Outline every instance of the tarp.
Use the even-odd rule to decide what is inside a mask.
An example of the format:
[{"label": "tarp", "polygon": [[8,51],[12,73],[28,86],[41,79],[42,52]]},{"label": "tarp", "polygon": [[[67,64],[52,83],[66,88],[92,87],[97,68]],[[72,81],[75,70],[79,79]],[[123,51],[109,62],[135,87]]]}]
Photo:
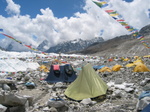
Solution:
[{"label": "tarp", "polygon": [[71,82],[75,80],[77,76],[75,73],[75,70],[74,72],[73,67],[71,73],[69,70],[67,74],[67,71],[65,69],[65,67],[70,66],[72,65],[68,64],[65,64],[67,65],[62,65],[58,66],[60,67],[60,70],[59,71],[55,71],[53,68],[53,65],[51,65],[50,72],[48,74],[47,78],[45,80],[50,83],[63,82]]},{"label": "tarp", "polygon": [[69,85],[64,94],[68,97],[74,100],[82,100],[84,99],[97,97],[103,95],[105,95],[108,87],[107,86],[106,84],[95,71],[90,64],[85,65],[82,69],[82,70],[76,80]]}]

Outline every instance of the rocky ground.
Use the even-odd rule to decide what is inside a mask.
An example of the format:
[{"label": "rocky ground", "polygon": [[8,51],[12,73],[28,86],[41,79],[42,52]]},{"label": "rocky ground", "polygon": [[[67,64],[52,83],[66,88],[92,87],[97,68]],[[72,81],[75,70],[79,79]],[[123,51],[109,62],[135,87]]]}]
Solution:
[{"label": "rocky ground", "polygon": [[[53,84],[48,83],[42,79],[46,78],[48,73],[41,71],[37,70],[35,71],[29,70],[25,72],[18,73],[14,75],[1,76],[0,81],[0,108],[1,112],[137,112],[145,107],[149,103],[147,98],[150,97],[143,98],[143,103],[140,102],[139,97],[141,92],[150,90],[150,72],[133,72],[133,67],[128,68],[124,66],[130,62],[128,61],[124,61],[116,60],[109,63],[106,59],[102,59],[104,60],[94,61],[78,60],[78,64],[74,65],[74,68],[82,66],[89,62],[92,65],[101,65],[114,66],[115,64],[119,64],[123,66],[120,71],[116,72],[110,72],[99,73],[97,72],[100,77],[106,82],[108,86],[108,90],[106,95],[95,98],[87,99],[80,101],[74,101],[69,99],[64,95],[64,91],[65,91],[69,84],[70,83],[64,83],[60,82]],[[150,59],[142,59],[147,67],[150,68]],[[63,99],[52,102],[49,100],[53,98],[59,98]],[[74,58],[74,60],[68,60],[71,64],[76,63]],[[26,83],[31,82],[34,84],[31,86],[27,86]],[[129,60],[133,61],[134,59]],[[13,86],[16,85],[16,89],[15,86]]]}]

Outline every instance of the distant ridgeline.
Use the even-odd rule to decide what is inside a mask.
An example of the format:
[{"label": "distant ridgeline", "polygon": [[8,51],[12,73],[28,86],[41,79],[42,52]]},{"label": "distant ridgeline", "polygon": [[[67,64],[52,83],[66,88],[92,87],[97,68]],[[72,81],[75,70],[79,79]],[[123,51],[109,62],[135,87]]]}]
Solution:
[{"label": "distant ridgeline", "polygon": [[0,47],[0,50],[6,51],[4,48]]},{"label": "distant ridgeline", "polygon": [[97,42],[102,42],[105,40],[101,37],[95,37],[95,38],[88,40],[77,39],[73,40],[58,44],[58,45],[51,47],[46,51],[45,52],[49,53],[54,52],[52,53],[57,53],[62,52],[60,53],[65,53],[73,51],[78,51],[82,50],[91,45]]}]

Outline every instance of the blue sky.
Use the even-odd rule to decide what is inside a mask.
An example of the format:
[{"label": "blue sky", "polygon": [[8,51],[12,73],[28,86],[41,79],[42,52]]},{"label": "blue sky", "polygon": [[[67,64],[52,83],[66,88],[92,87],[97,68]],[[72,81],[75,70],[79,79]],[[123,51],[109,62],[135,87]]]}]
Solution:
[{"label": "blue sky", "polygon": [[[85,1],[83,0],[13,0],[15,3],[20,5],[21,7],[21,13],[19,14],[23,15],[27,14],[31,16],[32,18],[36,17],[37,14],[40,14],[40,10],[41,8],[44,9],[48,7],[53,11],[55,17],[56,17],[60,18],[65,16],[70,17],[74,15],[72,14],[78,11],[83,12],[85,11],[82,8],[84,4],[85,6]],[[1,5],[0,10],[0,14],[2,14],[7,17],[8,16],[5,10],[6,6],[7,6],[7,2],[5,0],[1,0],[0,3]]]},{"label": "blue sky", "polygon": [[[102,30],[104,35],[102,35],[105,40],[113,38],[113,37],[125,34],[130,34],[123,27],[106,14],[103,10],[98,7],[90,0],[0,0],[0,28],[4,29],[4,32],[9,35],[13,36],[13,37],[30,45],[38,46],[43,40],[47,40],[51,43],[47,47],[56,45],[60,42],[71,40],[79,38],[86,39],[90,39],[91,37],[95,37],[100,36]],[[148,16],[149,16],[148,11],[150,8],[149,3],[150,5],[150,0],[107,0],[114,10],[116,10],[123,16],[127,23],[128,23],[135,28],[139,29],[146,25],[150,23]],[[0,45],[12,42],[0,34],[0,39],[6,39],[1,41],[0,40]]]},{"label": "blue sky", "polygon": [[[67,17],[72,17],[74,13],[79,11],[80,13],[85,12],[82,7],[85,5],[85,0],[13,0],[15,3],[20,5],[21,7],[20,11],[21,10],[20,14],[22,15],[26,15],[27,14],[31,16],[31,18],[35,18],[37,14],[41,14],[40,11],[41,8],[44,9],[48,7],[53,11],[55,17],[61,18],[66,16]],[[0,14],[1,14],[6,17],[9,17],[10,15],[9,16],[5,10],[5,9],[7,5],[7,4],[6,0],[0,0]],[[127,2],[131,2],[134,0],[122,0]]]}]

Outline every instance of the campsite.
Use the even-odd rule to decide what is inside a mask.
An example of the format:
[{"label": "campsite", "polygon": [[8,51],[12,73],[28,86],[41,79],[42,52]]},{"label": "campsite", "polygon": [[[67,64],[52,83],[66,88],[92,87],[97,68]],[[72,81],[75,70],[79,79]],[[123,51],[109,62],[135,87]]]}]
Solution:
[{"label": "campsite", "polygon": [[[4,112],[135,112],[143,110],[148,106],[149,102],[149,92],[150,90],[149,85],[150,79],[149,75],[150,67],[150,63],[149,56],[141,57],[137,56],[131,57],[110,57],[99,57],[95,56],[75,55],[70,55],[62,54],[61,57],[57,54],[51,54],[47,55],[41,54],[37,54],[30,52],[25,55],[19,54],[14,52],[11,58],[9,52],[1,51],[1,54],[6,54],[3,56],[8,58],[1,58],[1,62],[6,62],[11,60],[11,64],[9,67],[19,64],[18,68],[12,70],[9,68],[10,72],[1,72],[0,78],[1,90],[0,101],[1,105],[0,109]],[[23,62],[15,62],[19,59],[24,60]],[[33,65],[28,65],[25,69],[25,63],[31,64]],[[5,64],[6,68],[9,66]],[[36,66],[33,68],[29,66]],[[24,69],[21,68],[24,66]]]},{"label": "campsite", "polygon": [[150,0],[29,0],[0,0],[0,82],[0,112],[150,112],[150,4]]}]

